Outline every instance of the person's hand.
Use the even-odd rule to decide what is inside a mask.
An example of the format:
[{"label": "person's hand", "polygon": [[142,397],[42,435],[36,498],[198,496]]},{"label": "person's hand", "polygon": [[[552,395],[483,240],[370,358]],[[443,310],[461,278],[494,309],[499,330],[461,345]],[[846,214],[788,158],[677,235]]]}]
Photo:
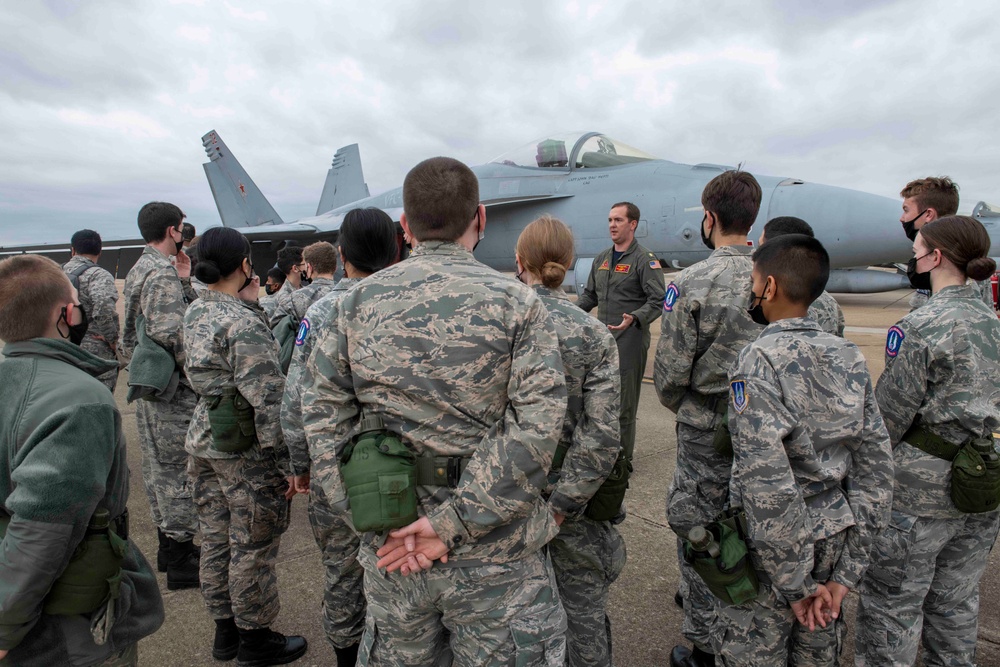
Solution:
[{"label": "person's hand", "polygon": [[191,278],[191,261],[189,256],[182,250],[181,250],[176,253],[174,265],[178,275],[181,278]]},{"label": "person's hand", "polygon": [[8,652],[8,650],[0,650],[0,660],[3,660],[6,656]]},{"label": "person's hand", "polygon": [[251,302],[257,302],[259,297],[260,281],[259,276],[254,275],[250,283],[238,293],[240,299]]},{"label": "person's hand", "polygon": [[618,325],[608,325],[609,330],[614,331],[622,331],[632,326],[635,320],[634,316],[624,312],[622,322]]},{"label": "person's hand", "polygon": [[415,522],[402,528],[391,531],[385,543],[375,554],[379,557],[377,568],[385,568],[387,572],[401,570],[404,575],[430,569],[436,559],[446,563],[448,548],[438,536],[426,517],[422,517]]},{"label": "person's hand", "polygon": [[828,589],[822,584],[818,584],[816,592],[809,596],[801,600],[790,603],[790,606],[798,622],[809,629],[810,633],[815,630],[817,622],[825,629],[826,623],[822,617],[817,617],[814,609],[817,603],[820,607],[832,604],[832,597]]},{"label": "person's hand", "polygon": [[834,621],[839,618],[842,602],[851,589],[834,581],[830,581],[825,584],[825,588],[830,592],[831,599],[828,604],[818,597],[814,599],[812,612],[814,616],[821,624],[824,628],[826,623]]},{"label": "person's hand", "polygon": [[290,501],[297,493],[296,489],[295,480],[294,476],[287,476],[286,479],[288,486],[284,494],[285,499]]},{"label": "person's hand", "polygon": [[565,519],[565,515],[557,512],[553,512],[554,516],[556,522],[558,526],[561,526]]},{"label": "person's hand", "polygon": [[310,488],[310,474],[309,472],[299,475],[292,476],[293,483],[296,493],[305,494],[309,492]]}]

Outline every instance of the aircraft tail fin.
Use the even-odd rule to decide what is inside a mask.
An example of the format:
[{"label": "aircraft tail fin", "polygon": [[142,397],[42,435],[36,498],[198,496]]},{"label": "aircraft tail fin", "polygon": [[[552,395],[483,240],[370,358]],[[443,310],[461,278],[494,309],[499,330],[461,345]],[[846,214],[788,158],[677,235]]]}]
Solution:
[{"label": "aircraft tail fin", "polygon": [[981,201],[974,207],[971,216],[983,224],[989,235],[991,240],[991,256],[996,258],[1000,253],[1000,206],[992,205],[984,201]]},{"label": "aircraft tail fin", "polygon": [[202,142],[210,161],[203,166],[224,226],[236,228],[253,227],[262,225],[281,224],[282,220],[216,132],[213,130],[202,137]]},{"label": "aircraft tail fin", "polygon": [[338,149],[333,159],[331,168],[328,173],[316,214],[320,215],[340,206],[369,197],[370,193],[364,179],[358,144],[352,144]]}]

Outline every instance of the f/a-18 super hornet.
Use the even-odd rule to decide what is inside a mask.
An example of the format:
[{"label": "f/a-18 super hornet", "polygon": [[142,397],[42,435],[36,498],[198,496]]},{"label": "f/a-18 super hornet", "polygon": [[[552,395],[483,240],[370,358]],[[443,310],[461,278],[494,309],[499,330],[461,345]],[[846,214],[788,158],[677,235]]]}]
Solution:
[{"label": "f/a-18 super hornet", "polygon": [[[665,267],[682,268],[707,257],[709,251],[700,240],[702,189],[714,176],[731,167],[715,164],[681,164],[657,158],[597,132],[548,136],[472,168],[479,180],[481,201],[487,207],[487,234],[474,251],[478,259],[500,271],[513,271],[515,241],[526,225],[545,212],[565,221],[574,230],[577,264],[567,277],[577,288],[586,281],[593,258],[610,244],[607,216],[612,203],[631,200],[642,212],[635,237],[655,254]],[[868,269],[907,262],[912,248],[899,227],[899,200],[842,188],[805,182],[800,179],[756,175],[764,194],[752,238],[756,237],[766,221],[777,216],[797,216],[809,222],[829,252],[834,269],[827,289],[836,292],[866,292],[885,291],[909,286],[905,276],[897,272]],[[210,160],[204,166],[223,224],[238,229],[255,242],[334,240],[345,213],[356,207],[379,207],[398,221],[403,208],[401,187],[371,197],[364,179],[357,143],[336,152],[315,216],[285,224],[214,130],[201,139]],[[992,234],[1000,227],[1000,213],[981,202],[974,212]]]}]

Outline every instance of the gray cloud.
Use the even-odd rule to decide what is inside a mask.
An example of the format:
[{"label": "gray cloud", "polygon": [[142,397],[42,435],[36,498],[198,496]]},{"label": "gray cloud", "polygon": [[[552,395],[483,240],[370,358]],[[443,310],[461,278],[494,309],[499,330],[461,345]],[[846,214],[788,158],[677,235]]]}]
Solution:
[{"label": "gray cloud", "polygon": [[352,4],[166,1],[141,2],[19,4],[0,9],[0,179],[0,244],[64,240],[75,228],[93,226],[110,238],[135,236],[135,213],[146,200],[176,201],[199,227],[219,221],[200,163],[206,159],[198,138],[216,128],[286,221],[313,214],[332,155],[339,146],[359,142],[367,180],[374,193],[398,185],[409,167],[429,155],[448,154],[471,163],[480,163],[549,132],[596,129],[658,156],[680,162],[747,163],[747,168],[893,196],[907,180],[929,174],[948,173],[962,185],[964,210],[981,198],[1000,203],[996,179],[998,83],[996,39],[983,27],[997,24],[1000,9],[991,3],[956,3],[946,10],[931,1],[803,3],[792,0],[707,5],[696,3],[510,2],[489,6],[458,1]]}]

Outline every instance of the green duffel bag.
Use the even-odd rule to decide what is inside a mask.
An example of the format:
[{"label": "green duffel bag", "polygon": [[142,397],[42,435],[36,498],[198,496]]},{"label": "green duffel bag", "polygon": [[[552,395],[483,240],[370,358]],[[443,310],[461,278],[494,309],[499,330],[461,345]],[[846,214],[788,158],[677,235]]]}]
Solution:
[{"label": "green duffel bag", "polygon": [[597,521],[608,521],[613,519],[619,514],[629,483],[630,474],[633,469],[631,461],[626,458],[624,452],[621,452],[618,457],[609,476],[587,504],[584,514],[587,518]]},{"label": "green duffel bag", "polygon": [[689,563],[715,596],[728,605],[740,605],[756,598],[758,594],[759,581],[751,561],[749,551],[740,528],[738,515],[729,515],[707,525],[704,530],[711,545],[710,549],[696,548],[690,539],[683,539],[683,553],[685,560]]},{"label": "green duffel bag", "polygon": [[208,401],[208,415],[212,439],[212,447],[218,451],[228,453],[239,453],[252,447],[257,441],[254,419],[254,408],[235,388],[224,390],[221,395],[206,397]]},{"label": "green duffel bag", "polygon": [[967,441],[958,452],[952,462],[951,497],[957,509],[967,513],[981,513],[995,510],[1000,504],[1000,461],[992,438],[974,438]]},{"label": "green duffel bag", "polygon": [[344,451],[340,465],[341,475],[348,495],[354,527],[357,532],[381,532],[405,526],[417,520],[417,467],[416,456],[397,436],[386,431],[380,417],[363,417],[360,431]]}]

